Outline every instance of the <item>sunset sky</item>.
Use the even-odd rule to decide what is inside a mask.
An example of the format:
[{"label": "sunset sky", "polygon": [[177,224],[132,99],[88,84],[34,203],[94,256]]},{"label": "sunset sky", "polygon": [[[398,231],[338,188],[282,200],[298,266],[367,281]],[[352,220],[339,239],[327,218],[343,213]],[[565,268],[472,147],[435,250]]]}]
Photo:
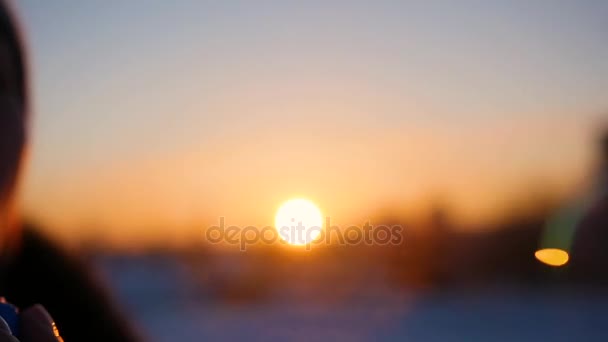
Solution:
[{"label": "sunset sky", "polygon": [[447,198],[460,218],[473,222],[492,215],[505,199],[532,182],[541,181],[552,186],[571,186],[586,173],[592,162],[594,134],[608,112],[608,2],[604,1],[203,1],[65,1],[25,0],[15,1],[29,45],[33,87],[33,141],[23,200],[27,214],[64,236],[83,234],[81,227],[112,235],[147,232],[162,236],[217,220],[221,216],[236,224],[270,224],[278,204],[292,197],[312,198],[326,214],[345,222],[363,220],[391,206],[407,214],[435,196]]}]

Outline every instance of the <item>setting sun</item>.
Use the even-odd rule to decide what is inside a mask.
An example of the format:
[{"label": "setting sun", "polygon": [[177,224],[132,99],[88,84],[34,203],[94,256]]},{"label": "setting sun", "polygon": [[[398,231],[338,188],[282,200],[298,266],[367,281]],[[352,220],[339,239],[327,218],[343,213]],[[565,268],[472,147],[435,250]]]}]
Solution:
[{"label": "setting sun", "polygon": [[323,216],[319,208],[311,201],[304,199],[291,199],[281,205],[276,214],[275,219],[275,226],[282,240],[293,245],[306,245],[318,238],[321,232],[323,225]]}]

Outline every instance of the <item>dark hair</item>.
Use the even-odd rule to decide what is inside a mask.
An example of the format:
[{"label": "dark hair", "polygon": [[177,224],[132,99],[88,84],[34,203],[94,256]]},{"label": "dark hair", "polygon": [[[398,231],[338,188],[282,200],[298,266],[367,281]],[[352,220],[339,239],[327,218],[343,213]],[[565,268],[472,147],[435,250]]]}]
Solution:
[{"label": "dark hair", "polygon": [[[19,31],[13,17],[11,8],[6,3],[4,0],[0,0],[0,38],[7,47],[10,54],[9,58],[14,69],[13,72],[15,73],[16,79],[17,92],[24,108],[28,101],[27,76],[27,72],[25,64],[25,60],[24,51],[20,37]],[[27,111],[23,110],[23,115],[25,115]]]},{"label": "dark hair", "polygon": [[0,111],[0,201],[7,199],[11,195],[19,174],[19,167],[26,138],[26,133],[28,105],[26,65],[21,40],[10,9],[4,0],[0,0],[0,90],[3,96]]}]

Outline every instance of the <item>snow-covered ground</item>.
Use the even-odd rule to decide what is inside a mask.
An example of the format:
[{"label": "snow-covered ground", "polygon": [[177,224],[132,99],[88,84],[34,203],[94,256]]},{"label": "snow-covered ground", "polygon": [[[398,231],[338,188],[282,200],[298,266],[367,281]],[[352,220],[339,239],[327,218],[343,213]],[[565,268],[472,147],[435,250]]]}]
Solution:
[{"label": "snow-covered ground", "polygon": [[151,341],[198,341],[233,340],[266,341],[270,340],[335,341],[529,341],[608,341],[608,296],[584,292],[565,292],[534,290],[507,290],[456,292],[425,294],[392,289],[381,281],[381,277],[366,279],[365,285],[344,290],[339,282],[307,285],[305,276],[296,282],[278,281],[268,295],[250,300],[218,300],[216,291],[193,278],[193,272],[175,258],[132,258],[99,262],[100,269],[123,306]]}]

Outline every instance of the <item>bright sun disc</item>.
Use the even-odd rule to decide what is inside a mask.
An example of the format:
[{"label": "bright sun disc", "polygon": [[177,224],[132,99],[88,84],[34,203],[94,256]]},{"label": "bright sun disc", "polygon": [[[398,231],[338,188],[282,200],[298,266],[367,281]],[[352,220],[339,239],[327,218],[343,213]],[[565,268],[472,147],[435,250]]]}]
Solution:
[{"label": "bright sun disc", "polygon": [[311,201],[304,199],[292,199],[282,204],[278,210],[275,217],[275,227],[281,239],[290,244],[295,245],[306,245],[318,238],[321,232],[323,225],[323,217],[321,212],[317,206]]}]

